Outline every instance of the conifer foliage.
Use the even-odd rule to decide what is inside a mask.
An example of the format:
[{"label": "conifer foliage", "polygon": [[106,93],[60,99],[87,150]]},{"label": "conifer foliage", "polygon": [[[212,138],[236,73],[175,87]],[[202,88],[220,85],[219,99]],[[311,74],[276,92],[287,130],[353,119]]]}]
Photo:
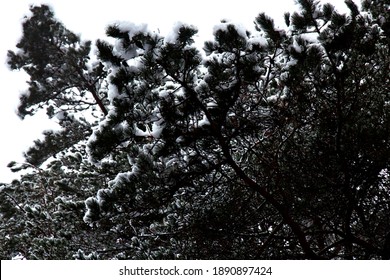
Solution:
[{"label": "conifer foliage", "polygon": [[[56,20],[48,6],[32,7],[33,16],[25,20],[23,37],[18,45],[20,53],[8,52],[11,69],[24,69],[31,77],[29,93],[22,96],[19,114],[24,115],[46,106],[50,116],[66,113],[66,118],[60,118],[64,128],[75,132],[68,139],[63,132],[47,132],[45,140],[36,142],[26,155],[27,164],[9,164],[15,171],[32,165],[35,171],[1,188],[1,229],[4,233],[2,257],[7,258],[19,253],[29,258],[181,259],[387,259],[390,254],[390,197],[388,173],[390,153],[390,101],[389,4],[363,0],[361,12],[353,1],[345,1],[350,13],[343,14],[330,4],[322,4],[312,0],[298,0],[299,11],[285,16],[287,29],[278,29],[270,17],[262,13],[255,19],[255,31],[251,32],[234,23],[223,21],[214,27],[214,40],[205,42],[202,51],[194,45],[196,27],[184,24],[177,25],[169,36],[164,37],[140,25],[120,23],[108,26],[107,33],[114,45],[102,39],[96,42],[97,62],[89,63],[90,42],[83,43]],[[96,122],[89,122],[78,116],[92,107],[99,107],[105,117],[96,117]],[[29,48],[35,44],[48,46],[44,54]],[[30,38],[27,31],[32,25],[36,36]],[[84,98],[89,93],[91,103]]]}]

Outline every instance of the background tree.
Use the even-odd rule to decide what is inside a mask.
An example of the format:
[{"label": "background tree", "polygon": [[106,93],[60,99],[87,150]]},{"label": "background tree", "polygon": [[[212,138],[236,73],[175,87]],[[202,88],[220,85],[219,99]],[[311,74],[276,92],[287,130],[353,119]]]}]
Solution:
[{"label": "background tree", "polygon": [[[33,167],[32,171],[21,176],[20,180],[15,180],[10,184],[3,186],[0,195],[2,201],[1,206],[1,237],[0,241],[2,250],[0,257],[6,259],[20,254],[29,259],[71,259],[78,249],[96,250],[99,239],[103,238],[94,235],[90,228],[82,220],[83,213],[85,208],[84,203],[85,195],[90,194],[106,181],[105,177],[98,174],[81,153],[77,152],[73,156],[69,154],[51,162],[45,169]],[[13,163],[12,168],[27,168]]]},{"label": "background tree", "polygon": [[[39,110],[44,109],[50,118],[56,117],[62,129],[62,132],[45,132],[45,141],[37,141],[35,146],[28,150],[26,156],[30,163],[38,166],[47,159],[47,155],[53,155],[69,147],[85,138],[85,133],[90,134],[93,124],[88,122],[94,122],[103,115],[107,114],[107,90],[102,80],[107,74],[100,62],[91,60],[91,41],[81,41],[80,37],[65,28],[63,24],[54,18],[54,14],[48,5],[30,6],[31,15],[25,17],[23,24],[23,35],[17,45],[17,51],[8,51],[8,64],[11,70],[24,70],[30,77],[30,81],[26,81],[30,88],[20,98],[20,103],[18,109],[18,114],[22,119],[28,115],[33,115]],[[68,141],[63,141],[65,134]]]},{"label": "background tree", "polygon": [[[54,14],[48,5],[30,7],[32,15],[25,18],[23,25],[23,36],[17,45],[18,52],[8,51],[8,64],[11,69],[23,69],[31,77],[28,92],[21,97],[18,113],[22,118],[35,113],[39,108],[46,107],[47,114],[51,117],[60,111],[79,111],[97,105],[103,113],[107,113],[104,103],[105,91],[101,91],[101,81],[106,74],[100,63],[90,64],[91,41],[80,41],[80,37],[66,29],[61,23],[54,18]],[[86,94],[90,94],[92,98],[87,98]]]},{"label": "background tree", "polygon": [[50,118],[56,118],[61,128],[59,131],[44,131],[44,139],[35,141],[25,154],[26,162],[21,164],[12,161],[8,166],[15,172],[26,169],[20,180],[2,186],[0,194],[2,202],[1,207],[1,258],[10,258],[20,253],[28,259],[69,259],[80,249],[96,250],[96,246],[103,237],[96,236],[95,242],[88,227],[82,220],[85,198],[94,192],[110,178],[109,166],[98,170],[89,163],[85,148],[85,143],[98,119],[107,113],[107,94],[103,79],[106,75],[103,65],[90,59],[91,51],[91,41],[83,41],[54,18],[54,13],[47,5],[30,7],[31,15],[25,17],[23,24],[23,35],[17,46],[17,51],[8,51],[8,64],[11,70],[24,70],[30,77],[29,88],[21,97],[17,115],[23,118],[44,109]]}]

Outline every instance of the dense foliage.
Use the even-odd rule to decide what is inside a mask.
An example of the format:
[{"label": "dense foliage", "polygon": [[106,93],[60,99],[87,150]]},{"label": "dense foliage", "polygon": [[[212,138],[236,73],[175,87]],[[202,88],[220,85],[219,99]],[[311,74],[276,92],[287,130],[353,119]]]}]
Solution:
[{"label": "dense foliage", "polygon": [[10,69],[24,69],[31,77],[29,91],[21,97],[19,112],[21,118],[45,107],[49,116],[57,118],[63,130],[45,132],[45,139],[35,142],[26,154],[26,164],[10,163],[14,171],[33,168],[20,179],[1,187],[1,258],[10,258],[20,253],[27,258],[50,259],[78,258],[129,259],[390,259],[390,188],[388,174],[390,151],[390,31],[389,4],[385,1],[362,1],[362,11],[350,0],[346,0],[349,14],[341,14],[330,4],[321,4],[311,0],[298,0],[299,12],[285,15],[287,30],[276,28],[272,19],[262,13],[255,19],[255,32],[250,32],[226,20],[214,27],[214,40],[204,43],[203,52],[194,45],[195,26],[179,25],[166,37],[150,31],[143,25],[115,24],[107,28],[107,35],[115,40],[96,42],[97,57],[95,62],[90,57],[91,43],[82,41],[55,19],[49,6],[31,7],[32,16],[23,23],[24,36],[17,46],[18,52],[8,52]]}]

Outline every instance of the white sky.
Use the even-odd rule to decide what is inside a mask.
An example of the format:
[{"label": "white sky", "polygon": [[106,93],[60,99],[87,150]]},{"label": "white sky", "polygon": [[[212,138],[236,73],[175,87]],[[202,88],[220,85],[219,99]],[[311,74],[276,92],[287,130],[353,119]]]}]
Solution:
[{"label": "white sky", "polygon": [[[19,162],[23,161],[22,153],[30,147],[34,139],[40,138],[43,130],[53,128],[54,124],[44,116],[27,118],[22,122],[15,113],[20,93],[27,87],[24,81],[28,78],[26,74],[9,71],[5,64],[7,50],[15,50],[15,46],[21,35],[21,20],[25,14],[28,14],[30,4],[48,4],[53,8],[56,18],[62,22],[66,27],[86,40],[94,40],[105,37],[104,32],[107,25],[116,21],[128,21],[136,23],[147,23],[150,29],[154,31],[159,30],[163,35],[168,33],[175,22],[179,21],[195,25],[199,30],[199,38],[210,39],[214,25],[219,23],[220,19],[229,19],[242,24],[248,29],[252,31],[254,18],[261,12],[265,12],[275,19],[276,24],[284,28],[283,13],[297,10],[293,0],[241,0],[235,1],[221,0],[195,1],[171,0],[146,0],[142,1],[122,0],[97,1],[81,0],[51,0],[43,1],[21,0],[8,0],[2,4],[0,12],[0,83],[2,87],[0,107],[0,183],[9,182],[17,176],[9,171],[6,165],[13,160]],[[332,3],[341,11],[345,11],[343,0],[327,0]]]}]

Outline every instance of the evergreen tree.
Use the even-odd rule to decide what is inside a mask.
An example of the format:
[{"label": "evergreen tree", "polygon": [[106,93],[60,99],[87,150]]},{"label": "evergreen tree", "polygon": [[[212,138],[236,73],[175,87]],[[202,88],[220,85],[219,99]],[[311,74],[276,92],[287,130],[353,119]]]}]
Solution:
[{"label": "evergreen tree", "polygon": [[[100,58],[114,67],[109,79],[115,90],[110,113],[89,142],[92,159],[98,160],[119,151],[128,153],[132,171],[121,173],[93,198],[87,200],[91,207],[86,216],[86,222],[94,222],[93,216],[123,216],[123,221],[135,219],[143,233],[128,227],[127,246],[133,248],[133,241],[140,242],[148,259],[159,255],[162,246],[174,256],[175,252],[191,258],[261,257],[280,258],[380,258],[389,226],[387,201],[389,197],[380,174],[386,171],[389,156],[388,143],[388,47],[386,32],[377,24],[379,15],[386,12],[385,5],[380,13],[361,13],[353,1],[346,1],[350,15],[339,14],[331,4],[320,5],[313,1],[301,1],[299,12],[286,17],[290,24],[288,32],[276,29],[271,19],[261,13],[255,20],[258,33],[251,33],[225,21],[215,30],[215,41],[205,43],[205,59],[192,45],[196,28],[181,25],[176,34],[168,40],[136,28],[126,29],[122,26],[111,26],[107,34],[117,39],[120,48],[111,47],[104,43],[99,44]],[[373,207],[381,214],[372,216]]]},{"label": "evergreen tree", "polygon": [[[100,237],[96,236],[82,220],[83,213],[85,208],[84,203],[85,196],[88,194],[92,195],[95,190],[105,183],[106,178],[102,175],[98,175],[82,154],[78,152],[53,161],[44,169],[33,167],[32,171],[24,175],[18,180],[3,186],[0,193],[1,201],[1,237],[0,241],[1,247],[1,259],[8,259],[20,254],[29,259],[71,259],[77,250],[96,250]],[[11,163],[12,168],[22,168],[15,163]],[[90,242],[95,238],[94,243]]]},{"label": "evergreen tree", "polygon": [[[17,51],[8,51],[8,64],[11,70],[23,70],[30,76],[29,89],[21,96],[18,115],[22,118],[44,109],[50,118],[56,118],[61,128],[59,131],[44,131],[44,140],[36,140],[25,154],[26,162],[21,164],[12,161],[8,166],[15,172],[26,170],[21,179],[2,186],[0,192],[1,202],[1,258],[10,258],[18,254],[30,259],[69,259],[79,250],[96,250],[96,246],[91,244],[94,235],[87,231],[91,229],[83,222],[84,200],[108,181],[110,177],[108,167],[98,170],[88,162],[85,146],[86,141],[100,117],[107,113],[107,92],[103,80],[106,75],[103,65],[90,59],[91,41],[82,42],[80,38],[66,28],[54,18],[54,13],[47,5],[30,7],[31,14],[23,21],[23,35],[17,46]],[[95,244],[104,238],[96,235]]]},{"label": "evergreen tree", "polygon": [[[17,45],[17,51],[8,51],[8,66],[13,70],[24,70],[30,77],[29,88],[20,98],[20,103],[18,109],[18,114],[22,119],[29,115],[33,115],[39,110],[45,110],[49,118],[55,117],[62,128],[61,132],[46,131],[44,141],[36,141],[34,146],[27,151],[26,158],[28,162],[38,167],[49,157],[77,143],[89,135],[94,124],[89,122],[96,122],[101,116],[100,111],[103,115],[107,114],[107,89],[103,81],[107,74],[100,62],[91,60],[91,41],[81,41],[80,37],[64,27],[62,23],[55,19],[53,11],[47,5],[31,6],[30,10],[32,14],[24,19],[23,26],[23,35]],[[65,136],[68,141],[63,141]]]},{"label": "evergreen tree", "polygon": [[[48,116],[52,117],[59,112],[68,112],[84,110],[92,106],[97,105],[105,115],[107,111],[104,104],[105,90],[101,91],[101,82],[106,74],[101,63],[90,63],[91,41],[81,41],[77,35],[67,29],[58,21],[54,17],[53,11],[46,5],[30,7],[32,15],[24,19],[23,26],[23,35],[17,46],[17,52],[8,51],[8,64],[11,69],[22,69],[31,77],[28,92],[22,95],[18,111],[18,115],[23,118],[27,115],[31,115],[41,108],[46,108]],[[87,95],[91,95],[89,99]]]},{"label": "evergreen tree", "polygon": [[[105,117],[85,134],[75,134],[81,140],[91,133],[85,148],[79,148],[83,164],[65,164],[72,155],[66,145],[58,146],[64,153],[44,171],[55,201],[47,207],[30,206],[18,182],[3,188],[0,194],[5,197],[5,208],[13,210],[3,214],[2,220],[12,224],[19,234],[6,249],[21,243],[17,252],[32,252],[39,258],[174,259],[389,259],[390,222],[388,213],[390,199],[388,174],[390,150],[389,85],[389,5],[384,2],[363,1],[363,12],[350,0],[345,2],[350,11],[342,15],[330,4],[320,4],[313,0],[298,0],[299,12],[285,15],[287,30],[277,29],[272,19],[262,13],[255,20],[255,32],[250,32],[230,22],[223,21],[215,28],[214,39],[204,43],[204,54],[194,46],[195,26],[176,25],[173,33],[165,37],[133,24],[115,24],[107,28],[107,35],[115,39],[114,45],[102,40],[97,41],[99,68],[107,70],[99,82],[108,85]],[[79,221],[66,218],[48,221],[52,229],[60,225],[71,225],[73,237],[51,255],[36,249],[37,244],[23,247],[30,240],[28,236],[43,220],[23,213],[21,209],[34,213],[43,209],[52,216],[78,213]],[[73,211],[53,211],[65,202],[78,204]],[[26,174],[24,185],[39,187],[39,177],[33,182]],[[70,195],[68,190],[58,192],[57,187],[65,185],[81,194]],[[85,198],[84,225],[80,217],[80,199]],[[44,143],[37,142],[36,147],[50,145],[53,135],[48,134]],[[60,230],[54,239],[63,242]],[[57,133],[58,139],[64,139],[64,134]],[[59,155],[49,150],[47,156]],[[72,183],[71,177],[81,179]],[[35,240],[46,241],[42,236]]]}]

